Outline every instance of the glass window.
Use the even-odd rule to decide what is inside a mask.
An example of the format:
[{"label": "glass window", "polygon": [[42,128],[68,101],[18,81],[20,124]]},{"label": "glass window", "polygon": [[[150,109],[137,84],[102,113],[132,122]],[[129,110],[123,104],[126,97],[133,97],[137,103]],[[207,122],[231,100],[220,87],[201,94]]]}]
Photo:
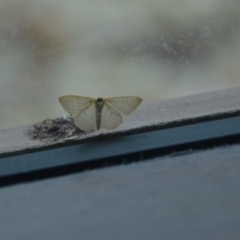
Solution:
[{"label": "glass window", "polygon": [[201,1],[191,0],[174,1],[170,0],[151,0],[145,1],[125,0],[45,0],[41,1],[33,0],[1,0],[0,7],[0,129],[39,122],[47,118],[54,118],[62,116],[64,112],[58,102],[58,97],[70,94],[93,97],[108,97],[130,95],[140,96],[147,102],[239,86],[240,34],[239,24],[240,20],[240,2],[236,0],[205,0]]}]

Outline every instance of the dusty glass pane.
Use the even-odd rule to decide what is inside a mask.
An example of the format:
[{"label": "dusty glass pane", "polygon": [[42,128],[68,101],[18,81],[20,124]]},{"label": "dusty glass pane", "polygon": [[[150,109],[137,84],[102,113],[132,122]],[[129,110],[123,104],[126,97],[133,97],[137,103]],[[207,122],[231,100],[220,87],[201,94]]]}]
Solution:
[{"label": "dusty glass pane", "polygon": [[62,116],[64,112],[58,102],[58,96],[73,94],[92,97],[106,97],[130,95],[140,96],[146,102],[186,95],[239,86],[240,66],[240,31],[239,27],[240,15],[240,2],[236,0],[224,0],[220,1],[210,0],[197,1],[191,0],[179,1],[167,0],[150,0],[146,1],[128,0],[67,0],[0,0],[0,129],[38,122],[44,119]]}]

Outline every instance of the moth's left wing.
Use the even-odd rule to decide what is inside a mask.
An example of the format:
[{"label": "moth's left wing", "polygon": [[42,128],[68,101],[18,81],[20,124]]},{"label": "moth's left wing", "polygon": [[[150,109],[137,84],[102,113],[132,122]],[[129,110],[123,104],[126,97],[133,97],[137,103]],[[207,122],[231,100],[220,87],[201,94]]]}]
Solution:
[{"label": "moth's left wing", "polygon": [[82,109],[80,113],[74,118],[74,122],[76,126],[80,128],[82,130],[90,130],[95,129],[97,128],[96,123],[96,114],[95,101],[92,101],[91,104],[87,105],[84,109]]},{"label": "moth's left wing", "polygon": [[66,111],[72,116],[74,117],[78,115],[83,109],[94,102],[95,102],[95,99],[86,97],[79,96],[73,95],[66,95],[68,96],[63,96],[59,98],[59,101],[61,105],[64,109]]},{"label": "moth's left wing", "polygon": [[128,115],[131,113],[141,104],[142,100],[140,97],[132,96],[122,96],[124,97],[120,97],[106,98],[105,100],[108,105],[112,105],[118,112],[124,115]]}]

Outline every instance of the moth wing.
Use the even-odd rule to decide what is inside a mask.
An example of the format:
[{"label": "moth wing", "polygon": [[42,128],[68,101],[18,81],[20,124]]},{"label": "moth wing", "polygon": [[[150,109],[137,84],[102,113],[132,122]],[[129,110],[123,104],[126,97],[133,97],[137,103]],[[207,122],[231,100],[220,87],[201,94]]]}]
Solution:
[{"label": "moth wing", "polygon": [[116,111],[113,107],[106,102],[104,102],[104,105],[102,111],[101,119],[101,123],[100,128],[110,129],[114,129],[116,128],[122,123],[123,119],[120,113]]},{"label": "moth wing", "polygon": [[59,98],[59,101],[64,110],[70,114],[70,115],[74,117],[78,115],[85,107],[89,105],[93,102],[95,102],[95,99],[91,98],[78,96],[72,95],[66,95],[68,96],[63,96]]},{"label": "moth wing", "polygon": [[140,97],[132,96],[123,96],[125,97],[120,97],[108,98],[104,100],[111,105],[120,113],[125,115],[129,115],[131,113],[141,104],[142,100]]},{"label": "moth wing", "polygon": [[97,128],[96,123],[96,114],[95,101],[92,101],[92,103],[88,105],[83,109],[80,112],[74,119],[74,122],[76,126],[83,130],[88,130],[95,129]]}]

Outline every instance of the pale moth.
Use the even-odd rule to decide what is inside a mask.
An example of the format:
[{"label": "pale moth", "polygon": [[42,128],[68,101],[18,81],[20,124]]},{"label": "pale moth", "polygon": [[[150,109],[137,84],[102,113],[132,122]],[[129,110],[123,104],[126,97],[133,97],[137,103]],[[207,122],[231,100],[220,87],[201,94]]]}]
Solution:
[{"label": "pale moth", "polygon": [[123,116],[129,115],[131,113],[141,104],[142,100],[140,97],[133,96],[129,96],[106,98],[97,98],[97,99],[86,97],[71,95],[59,97],[59,101],[64,110],[70,114],[74,118],[74,122],[76,126],[83,130],[100,129],[100,128],[109,129],[115,129],[121,124],[123,120]]}]

